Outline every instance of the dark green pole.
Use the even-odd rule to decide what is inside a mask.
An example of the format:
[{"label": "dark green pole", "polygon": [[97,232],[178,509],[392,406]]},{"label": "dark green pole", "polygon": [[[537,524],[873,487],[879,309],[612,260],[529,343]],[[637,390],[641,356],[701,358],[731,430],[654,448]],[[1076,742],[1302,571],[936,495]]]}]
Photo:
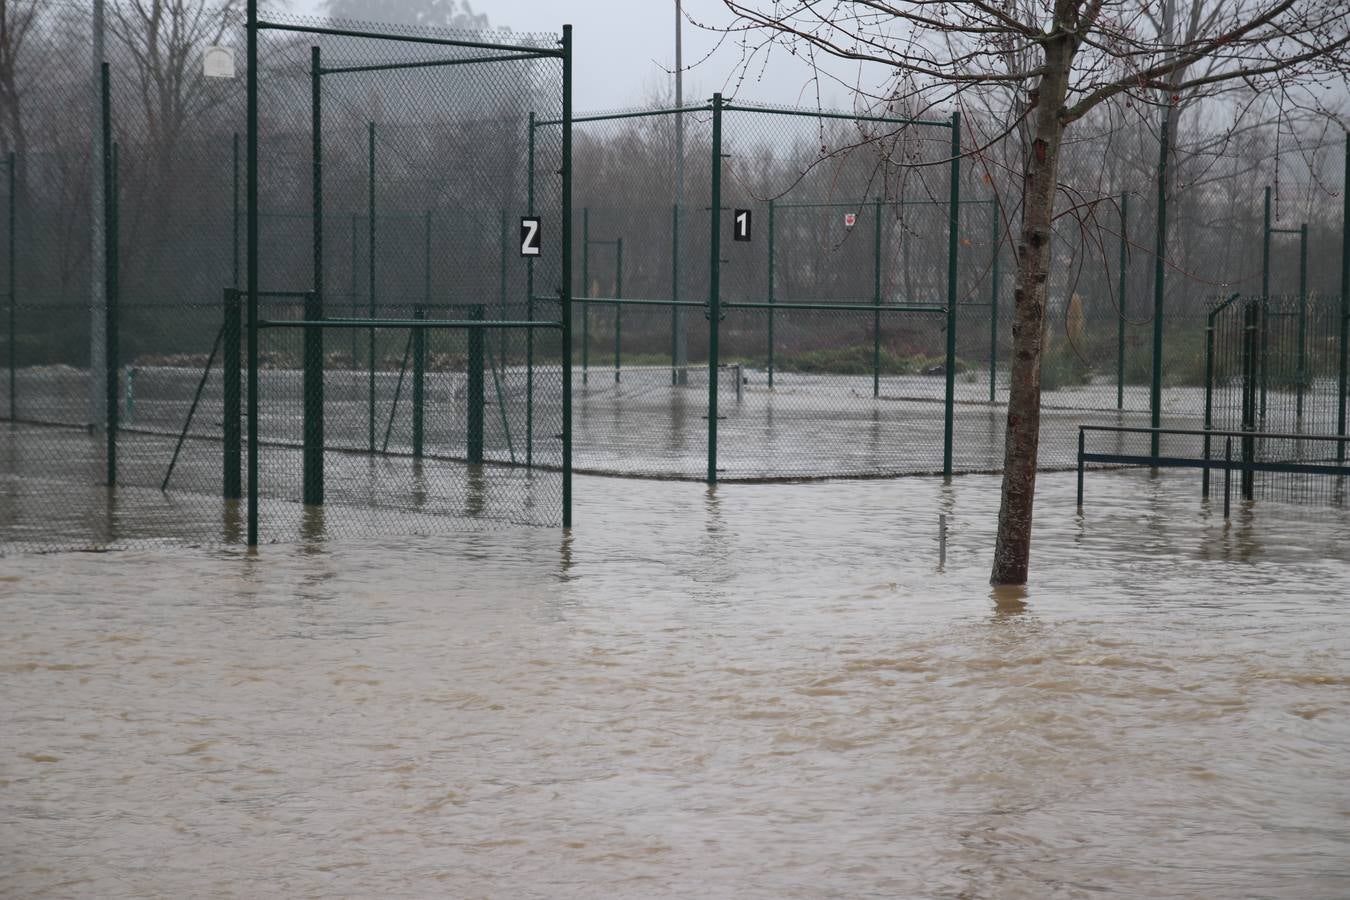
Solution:
[{"label": "dark green pole", "polygon": [[[1343,197],[1343,230],[1340,309],[1337,426],[1337,435],[1347,436],[1347,400],[1350,393],[1350,133],[1346,133],[1345,174]],[[1346,457],[1346,441],[1337,443],[1338,462],[1344,462]]]},{"label": "dark green pole", "polygon": [[707,483],[715,485],[717,478],[717,440],[720,307],[720,277],[721,207],[723,98],[721,92],[713,95],[711,194],[709,243],[710,247],[709,316],[709,342],[708,365],[709,384],[708,411]]},{"label": "dark green pole", "polygon": [[241,483],[241,409],[240,359],[242,314],[241,294],[236,286],[224,290],[224,320],[222,369],[224,418],[223,427],[223,496],[227,499],[238,499],[242,496]]},{"label": "dark green pole", "polygon": [[[303,335],[303,503],[317,507],[324,502],[323,332],[319,326],[306,326]],[[304,299],[304,319],[317,322],[323,318],[324,263],[323,248],[322,112],[321,101],[321,54],[319,46],[311,46],[312,175],[312,271],[313,289]]]},{"label": "dark green pole", "polygon": [[246,275],[248,295],[248,509],[247,542],[249,547],[257,547],[259,534],[258,509],[259,504],[258,439],[258,287],[259,264],[258,241],[258,105],[257,0],[247,0],[247,61],[246,65],[247,171],[246,206],[247,227],[246,246]]},{"label": "dark green pole", "polygon": [[953,112],[951,123],[951,157],[949,195],[949,228],[946,319],[947,328],[946,343],[944,430],[944,448],[943,465],[944,477],[949,478],[953,475],[953,454],[957,310],[957,292],[959,235],[961,127],[959,112]]},{"label": "dark green pole", "polygon": [[[419,460],[423,457],[424,447],[424,392],[425,370],[425,328],[415,328],[413,334],[413,373],[412,396],[412,428],[413,458]],[[426,318],[426,305],[418,305],[414,307],[413,318],[420,321]]]},{"label": "dark green pole", "polygon": [[1258,304],[1249,301],[1244,310],[1244,321],[1242,353],[1243,387],[1242,428],[1244,433],[1241,447],[1243,466],[1241,486],[1244,499],[1251,499],[1253,491],[1253,473],[1249,464],[1254,460],[1254,436],[1256,412],[1256,363],[1257,333],[1260,314],[1264,303]]},{"label": "dark green pole", "polygon": [[112,137],[110,87],[110,67],[104,62],[101,68],[101,119],[103,152],[105,284],[106,299],[105,314],[106,448],[106,482],[109,487],[116,486],[117,468],[118,391],[117,316],[118,265],[116,162]]},{"label": "dark green pole", "polygon": [[583,250],[582,257],[582,379],[583,386],[588,383],[589,345],[589,305],[586,299],[590,296],[589,268],[589,249],[590,245],[589,228],[589,208],[585,207],[582,211]]},{"label": "dark green pole", "polygon": [[[358,248],[358,214],[352,213],[350,225],[349,288],[352,318],[356,317],[359,311],[358,304],[357,260]],[[351,329],[351,348],[350,352],[351,366],[354,373],[357,363],[358,339],[357,329]]]},{"label": "dark green pole", "polygon": [[[1205,333],[1205,363],[1204,382],[1205,386],[1204,415],[1204,431],[1209,432],[1213,425],[1213,414],[1214,363],[1216,319],[1223,307],[1216,307],[1207,314]],[[1210,456],[1210,437],[1207,433],[1204,438],[1204,457],[1206,464],[1202,473],[1202,497],[1208,498],[1210,486],[1210,471],[1207,464]]]},{"label": "dark green pole", "polygon": [[[674,301],[680,301],[679,231],[680,225],[679,206],[676,202],[672,207],[672,251],[671,296]],[[679,382],[678,373],[678,329],[680,325],[680,307],[672,304],[671,315],[671,383],[676,386]]]},{"label": "dark green pole", "polygon": [[768,386],[771,390],[774,385],[775,311],[771,307],[776,302],[775,291],[775,232],[776,228],[775,217],[776,203],[771,198],[768,203],[768,215],[767,232],[768,246],[767,250],[768,262],[767,301],[770,307],[767,312],[767,368]]},{"label": "dark green pole", "polygon": [[[483,463],[485,386],[484,375],[484,327],[471,327],[468,331],[467,389],[466,403],[467,407],[466,430],[467,460],[471,465]],[[478,304],[471,310],[471,318],[477,321],[484,320],[484,307]]]},{"label": "dark green pole", "polygon": [[[512,317],[507,314],[507,258],[508,250],[507,227],[507,213],[505,209],[499,209],[499,316],[503,321]],[[502,374],[505,378],[505,369],[507,361],[507,329],[499,329],[498,354]]]},{"label": "dark green pole", "polygon": [[1296,373],[1296,419],[1301,422],[1303,416],[1305,387],[1307,379],[1307,314],[1308,248],[1308,226],[1305,222],[1299,229],[1300,250],[1299,265],[1299,280]]},{"label": "dark green pole", "polygon": [[[316,507],[324,503],[324,421],[323,398],[323,332],[321,326],[310,325],[303,328],[303,503]],[[321,295],[316,291],[311,291],[304,297],[304,316],[307,321],[319,321],[323,315]]]},{"label": "dark green pole", "polygon": [[[533,326],[526,328],[526,467],[532,469],[533,430],[534,346]],[[535,193],[534,173],[535,163],[535,114],[532,110],[529,114],[527,170],[527,215],[534,215]],[[526,261],[526,313],[527,321],[534,322],[534,257],[529,257]]]},{"label": "dark green pole", "polygon": [[990,359],[989,402],[993,403],[996,399],[999,305],[1001,245],[1001,204],[996,196],[991,202],[991,214],[992,218],[991,233],[992,246],[990,312]]},{"label": "dark green pole", "polygon": [[[622,304],[615,304],[615,356],[614,379],[616,384],[620,382],[621,376]],[[616,260],[615,293],[616,299],[623,299],[623,238],[618,238],[616,242]]]},{"label": "dark green pole", "polygon": [[1261,328],[1260,343],[1261,351],[1259,364],[1260,370],[1260,417],[1264,421],[1267,405],[1267,383],[1265,367],[1266,359],[1267,324],[1266,315],[1269,308],[1270,292],[1273,224],[1272,211],[1272,187],[1266,186],[1264,193],[1264,219],[1262,257]]},{"label": "dark green pole", "polygon": [[239,195],[240,175],[239,135],[236,131],[232,137],[232,168],[233,172],[232,187],[232,223],[231,227],[232,245],[231,268],[231,286],[238,289],[240,283],[239,272],[239,249],[240,199]]},{"label": "dark green pole", "polygon": [[[376,127],[374,122],[369,122],[368,129],[368,270],[369,277],[368,316],[373,320],[376,316],[376,190],[375,175]],[[375,447],[375,400],[376,334],[374,328],[369,328],[368,336],[368,450],[373,455]]]},{"label": "dark green pole", "polygon": [[[1169,126],[1165,116],[1160,131],[1157,192],[1158,204],[1155,247],[1152,368],[1150,388],[1151,426],[1159,429],[1161,422],[1161,395],[1165,274],[1165,256],[1167,245],[1167,163],[1169,152]],[[1159,452],[1159,435],[1156,431],[1151,434],[1151,457],[1156,462]]]},{"label": "dark green pole", "polygon": [[1120,200],[1120,220],[1117,329],[1117,410],[1123,410],[1123,388],[1125,377],[1125,344],[1127,305],[1127,268],[1129,255],[1128,240],[1128,193],[1122,193]]},{"label": "dark green pole", "polygon": [[572,95],[573,84],[572,67],[572,26],[568,23],[563,30],[563,116],[562,157],[562,273],[560,293],[562,302],[562,337],[561,344],[563,391],[562,405],[563,409],[563,527],[572,527],[572,279],[572,118],[573,114]]},{"label": "dark green pole", "polygon": [[1262,271],[1261,296],[1262,300],[1268,300],[1270,295],[1271,259],[1272,227],[1272,195],[1270,186],[1266,186],[1264,190],[1264,204],[1262,242]]},{"label": "dark green pole", "polygon": [[879,397],[879,384],[881,360],[881,315],[880,308],[882,300],[882,261],[881,257],[882,239],[882,207],[880,197],[874,200],[874,259],[873,271],[874,279],[873,303],[876,308],[873,319],[873,397]]},{"label": "dark green pole", "polygon": [[[426,330],[418,327],[413,334],[412,432],[413,452],[414,459],[421,459],[423,455],[424,429],[424,398]],[[431,271],[432,213],[428,209],[424,219],[424,279],[423,304],[414,308],[414,318],[420,320],[425,319],[427,306],[431,303]]]},{"label": "dark green pole", "polygon": [[16,273],[17,259],[17,205],[16,184],[17,154],[11,150],[7,157],[8,225],[7,269],[8,331],[9,417],[12,422],[18,420],[16,380],[17,376],[16,355],[16,323],[17,283]]}]

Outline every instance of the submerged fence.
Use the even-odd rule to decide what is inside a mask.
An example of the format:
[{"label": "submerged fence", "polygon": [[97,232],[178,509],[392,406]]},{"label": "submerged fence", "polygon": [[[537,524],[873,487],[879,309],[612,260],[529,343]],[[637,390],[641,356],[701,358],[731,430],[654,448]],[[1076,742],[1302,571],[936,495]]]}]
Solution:
[{"label": "submerged fence", "polygon": [[[567,35],[450,34],[280,17],[253,23],[227,18],[219,43],[241,48],[235,77],[201,80],[195,131],[168,147],[153,113],[136,102],[145,80],[123,48],[110,47],[94,93],[79,74],[50,79],[24,110],[66,109],[0,157],[4,431],[0,435],[0,546],[115,546],[165,538],[250,544],[305,534],[355,535],[570,521],[572,471],[721,482],[999,471],[1009,379],[1016,206],[962,138],[962,119],[760,107],[721,97],[679,108],[572,116]],[[1141,172],[1122,172],[1057,220],[1043,375],[1041,465],[1073,468],[1080,425],[1140,428],[1133,439],[1158,441],[1164,428],[1345,435],[1349,311],[1344,190],[1313,183],[1264,191],[1239,178],[1202,186],[1177,176],[1165,132]],[[78,4],[55,5],[60,23],[88,13]]]},{"label": "submerged fence", "polygon": [[[975,164],[952,153],[959,124],[818,111],[747,108],[715,100],[687,107],[585,115],[577,118],[578,339],[577,464],[581,471],[714,481],[879,476],[1001,470],[1012,346],[1011,239],[1017,224]],[[1272,192],[1175,185],[1165,128],[1155,150],[1154,183],[1100,197],[1058,220],[1043,372],[1041,467],[1073,469],[1080,424],[1202,428],[1206,410],[1206,339],[1209,312],[1224,288],[1264,299],[1275,321],[1297,324],[1281,303],[1310,309],[1305,341],[1282,329],[1269,345],[1267,367],[1293,366],[1298,351],[1340,371],[1346,316],[1343,282],[1344,191],[1333,182],[1284,188],[1285,222],[1293,207],[1313,222],[1284,228],[1272,213]],[[1345,400],[1325,393],[1341,376],[1319,386],[1325,408],[1306,426],[1344,434]],[[532,133],[546,134],[556,123],[536,119]]]},{"label": "submerged fence", "polygon": [[[72,258],[58,223],[87,204],[58,192],[43,196],[36,157],[27,170],[33,190],[13,189],[26,171],[21,156],[8,183],[5,410],[0,547],[123,546],[162,539],[253,544],[301,536],[422,533],[510,524],[570,524],[569,264],[570,128],[525,153],[528,109],[570,116],[570,35],[464,34],[397,28],[375,31],[348,23],[280,16],[228,23],[235,48],[247,48],[241,72],[220,92],[219,127],[206,164],[191,155],[201,207],[157,194],[152,149],[141,143],[126,61],[102,66],[94,223],[101,258],[80,264],[105,273],[92,310],[76,283],[54,290],[42,278]],[[548,166],[551,177],[529,185],[528,165]],[[160,247],[143,242],[148,234],[173,236]],[[540,233],[526,241],[527,221]]]}]

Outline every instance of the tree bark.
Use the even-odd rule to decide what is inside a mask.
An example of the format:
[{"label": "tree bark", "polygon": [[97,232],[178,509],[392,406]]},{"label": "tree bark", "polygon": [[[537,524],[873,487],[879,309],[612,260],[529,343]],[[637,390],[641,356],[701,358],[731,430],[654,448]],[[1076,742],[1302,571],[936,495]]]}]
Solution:
[{"label": "tree bark", "polygon": [[1064,126],[1061,117],[1074,50],[1067,37],[1046,44],[1046,71],[1031,98],[1035,106],[1032,142],[1024,161],[1022,228],[1017,247],[1017,266],[1014,295],[1013,350],[1001,501],[991,583],[1002,585],[1018,585],[1026,583],[1030,552],[1033,504],[1037,469],[1040,416],[1040,387],[1053,215],[1057,191],[1059,158]]}]

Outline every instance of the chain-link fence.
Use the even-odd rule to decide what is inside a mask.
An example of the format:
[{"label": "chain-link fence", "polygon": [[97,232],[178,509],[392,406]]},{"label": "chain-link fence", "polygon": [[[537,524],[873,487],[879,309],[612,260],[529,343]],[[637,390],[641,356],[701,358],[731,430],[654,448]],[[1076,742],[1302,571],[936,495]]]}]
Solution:
[{"label": "chain-link fence", "polygon": [[[815,110],[766,110],[725,104],[715,150],[714,103],[678,110],[642,110],[580,117],[578,187],[579,361],[584,373],[578,397],[578,462],[588,471],[683,478],[764,479],[1001,470],[1012,343],[1012,246],[1018,211],[1005,205],[979,155],[962,160],[954,204],[949,122],[926,123]],[[1311,297],[1334,293],[1343,206],[1335,172],[1283,190],[1285,210],[1303,209],[1321,228],[1263,227],[1262,194],[1233,172],[1220,179],[1169,159],[1167,145],[1144,133],[1140,152],[1153,162],[1107,165],[1070,146],[1064,181],[1083,187],[1056,222],[1043,371],[1041,466],[1073,468],[1079,424],[1199,427],[1203,419],[1206,317],[1215,299],[1237,289],[1260,295],[1263,282]],[[1327,251],[1320,274],[1299,273],[1296,240]],[[1326,340],[1338,345],[1338,301],[1327,301]],[[721,182],[720,214],[709,219],[715,171]],[[708,328],[714,268],[719,316],[716,329]],[[1277,246],[1262,262],[1263,233]],[[709,256],[713,227],[719,232],[716,261]],[[716,358],[708,365],[709,343],[716,336]],[[712,371],[719,389],[706,399]]]},{"label": "chain-link fence", "polygon": [[[531,183],[527,153],[528,111],[564,116],[568,49],[557,35],[463,34],[274,16],[253,28],[230,6],[198,33],[182,65],[178,108],[145,100],[160,74],[146,67],[135,42],[174,36],[129,28],[126,9],[113,5],[97,77],[55,65],[27,82],[25,145],[6,134],[3,226],[5,356],[2,548],[120,547],[159,539],[228,542],[563,522],[567,517],[565,293],[567,161],[561,134],[530,148],[550,177]],[[93,57],[100,31],[88,8],[54,3],[37,17],[46,43]],[[205,45],[227,48],[217,78],[203,74]],[[532,217],[542,224],[537,253],[526,256],[521,229]],[[248,79],[257,79],[255,144],[249,140]]]},{"label": "chain-link fence", "polygon": [[[5,546],[122,545],[166,536],[203,542],[567,521],[570,469],[608,474],[741,480],[999,471],[1003,460],[1019,206],[1008,173],[1017,169],[961,142],[959,117],[768,108],[726,101],[570,118],[565,48],[555,35],[454,34],[277,16],[250,31],[232,3],[190,37],[180,71],[155,71],[118,3],[99,49],[85,4],[55,0],[40,7],[17,113],[0,123],[3,387]],[[1073,467],[1080,424],[1218,428],[1243,420],[1206,367],[1239,346],[1211,311],[1233,293],[1259,301],[1265,428],[1344,434],[1346,414],[1345,188],[1339,146],[1271,171],[1260,148],[1198,138],[1179,146],[1142,126],[1065,146],[1042,369],[1042,467]],[[203,77],[202,50],[225,46],[225,76]],[[523,257],[526,220],[538,221],[538,255]],[[256,78],[256,125],[249,141],[248,77]]]}]

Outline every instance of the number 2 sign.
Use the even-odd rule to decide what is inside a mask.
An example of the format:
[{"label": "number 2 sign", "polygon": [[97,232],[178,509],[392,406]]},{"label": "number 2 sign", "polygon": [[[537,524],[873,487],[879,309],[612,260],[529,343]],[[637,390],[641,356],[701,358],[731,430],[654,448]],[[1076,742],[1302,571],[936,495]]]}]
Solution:
[{"label": "number 2 sign", "polygon": [[520,230],[521,252],[521,257],[539,257],[541,253],[541,243],[540,239],[541,221],[538,217],[522,217]]}]

